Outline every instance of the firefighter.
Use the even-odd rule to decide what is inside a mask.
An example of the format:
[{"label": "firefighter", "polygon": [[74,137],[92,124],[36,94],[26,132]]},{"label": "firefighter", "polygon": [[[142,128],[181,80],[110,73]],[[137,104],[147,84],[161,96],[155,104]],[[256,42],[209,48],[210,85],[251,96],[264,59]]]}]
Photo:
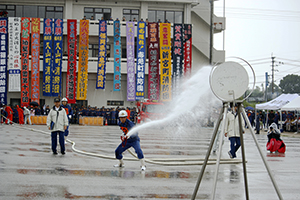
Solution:
[{"label": "firefighter", "polygon": [[140,146],[140,138],[138,137],[138,133],[136,132],[130,135],[126,134],[134,127],[134,123],[127,119],[127,113],[124,109],[119,112],[119,118],[120,120],[119,124],[120,128],[123,132],[122,136],[121,137],[122,141],[115,151],[116,159],[120,160],[119,161],[119,164],[113,166],[116,167],[124,167],[123,157],[122,153],[128,149],[128,148],[132,147],[134,148],[137,155],[141,162],[141,169],[142,171],[146,170],[145,162],[143,153]]},{"label": "firefighter", "polygon": [[65,139],[66,142],[66,139],[69,134],[69,128],[70,122],[72,118],[73,112],[71,106],[67,104],[68,102],[67,98],[65,97],[60,101],[62,102],[62,106],[65,110],[68,117],[68,123],[69,121],[67,128],[66,128],[64,133]]}]

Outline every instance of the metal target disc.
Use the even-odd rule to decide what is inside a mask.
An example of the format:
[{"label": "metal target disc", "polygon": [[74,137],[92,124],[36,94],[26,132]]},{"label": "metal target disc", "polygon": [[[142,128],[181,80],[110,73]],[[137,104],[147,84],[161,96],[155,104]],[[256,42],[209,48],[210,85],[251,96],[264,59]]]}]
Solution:
[{"label": "metal target disc", "polygon": [[210,82],[211,88],[214,94],[220,99],[224,101],[232,101],[237,99],[243,96],[243,94],[247,91],[249,83],[249,77],[246,69],[240,64],[236,62],[230,61],[229,62],[225,62],[220,65],[217,66],[212,70],[210,78]]}]

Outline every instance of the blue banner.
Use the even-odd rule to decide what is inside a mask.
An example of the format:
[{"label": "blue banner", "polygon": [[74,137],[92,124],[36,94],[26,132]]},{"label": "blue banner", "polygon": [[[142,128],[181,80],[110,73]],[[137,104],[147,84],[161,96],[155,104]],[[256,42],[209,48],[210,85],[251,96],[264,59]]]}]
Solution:
[{"label": "blue banner", "polygon": [[43,40],[44,38],[43,45],[43,91],[43,96],[52,96],[52,44],[53,46],[52,37],[52,31],[53,23],[52,19],[46,18],[44,20],[44,35]]},{"label": "blue banner", "polygon": [[115,21],[114,22],[114,83],[113,90],[116,91],[120,91],[121,87],[121,47],[120,26],[120,22],[121,21],[117,20]]},{"label": "blue banner", "polygon": [[106,68],[106,51],[107,33],[107,24],[105,20],[100,20],[99,23],[99,44],[98,63],[97,76],[96,85],[96,89],[105,89]]},{"label": "blue banner", "polygon": [[137,53],[136,72],[136,100],[139,100],[144,99],[145,91],[144,93],[145,74],[145,55],[146,37],[146,33],[145,35],[146,29],[146,23],[141,21],[137,23]]},{"label": "blue banner", "polygon": [[52,80],[52,96],[61,96],[61,89],[62,85],[61,82],[62,72],[62,67],[63,39],[63,20],[61,19],[55,19],[54,22],[54,35],[53,52],[54,50],[53,57],[53,61]]},{"label": "blue banner", "polygon": [[3,104],[7,105],[7,56],[8,50],[7,52],[8,44],[8,22],[7,18],[0,18],[0,102]]}]

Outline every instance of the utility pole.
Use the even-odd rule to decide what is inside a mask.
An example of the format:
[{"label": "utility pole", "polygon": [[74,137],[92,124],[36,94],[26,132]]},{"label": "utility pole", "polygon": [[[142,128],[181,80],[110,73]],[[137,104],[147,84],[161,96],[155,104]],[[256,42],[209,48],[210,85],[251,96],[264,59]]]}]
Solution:
[{"label": "utility pole", "polygon": [[268,72],[266,72],[265,75],[266,80],[265,89],[265,100],[267,103],[268,99],[267,94],[269,82],[268,79]]},{"label": "utility pole", "polygon": [[273,52],[271,56],[272,62],[272,87],[271,85],[272,89],[272,95],[274,92],[274,73],[275,69],[274,71],[275,64],[274,66],[275,62],[275,57],[273,56]]},{"label": "utility pole", "polygon": [[210,8],[210,52],[209,61],[210,65],[213,65],[213,43],[214,27],[214,0],[210,0],[210,5],[211,3]]}]

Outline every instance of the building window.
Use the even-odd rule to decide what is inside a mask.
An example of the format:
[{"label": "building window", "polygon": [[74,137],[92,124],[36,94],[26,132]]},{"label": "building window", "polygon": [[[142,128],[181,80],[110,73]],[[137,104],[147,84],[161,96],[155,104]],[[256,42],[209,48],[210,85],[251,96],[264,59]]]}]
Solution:
[{"label": "building window", "polygon": [[123,9],[123,17],[125,17],[126,21],[139,21],[139,10],[135,9]]},{"label": "building window", "polygon": [[111,100],[107,100],[107,106],[124,106],[124,101],[117,101]]},{"label": "building window", "polygon": [[84,17],[85,15],[87,20],[88,19],[101,20],[103,16],[104,21],[105,20],[109,20],[111,16],[111,9],[109,8],[95,8],[85,7],[84,10]]},{"label": "building window", "polygon": [[5,10],[8,12],[8,16],[11,17],[22,17],[41,18],[63,18],[63,7],[61,6],[41,6],[23,5],[0,5],[0,10]]},{"label": "building window", "polygon": [[[98,54],[99,48],[98,44],[89,44],[89,57],[98,57]],[[106,46],[107,52],[107,56],[105,57],[109,58],[110,56],[110,52],[111,48],[110,44],[107,44]]]},{"label": "building window", "polygon": [[151,22],[158,22],[158,21],[162,22],[166,22],[166,20],[171,23],[183,23],[183,12],[179,11],[171,11],[149,10],[148,13],[148,21]]}]

